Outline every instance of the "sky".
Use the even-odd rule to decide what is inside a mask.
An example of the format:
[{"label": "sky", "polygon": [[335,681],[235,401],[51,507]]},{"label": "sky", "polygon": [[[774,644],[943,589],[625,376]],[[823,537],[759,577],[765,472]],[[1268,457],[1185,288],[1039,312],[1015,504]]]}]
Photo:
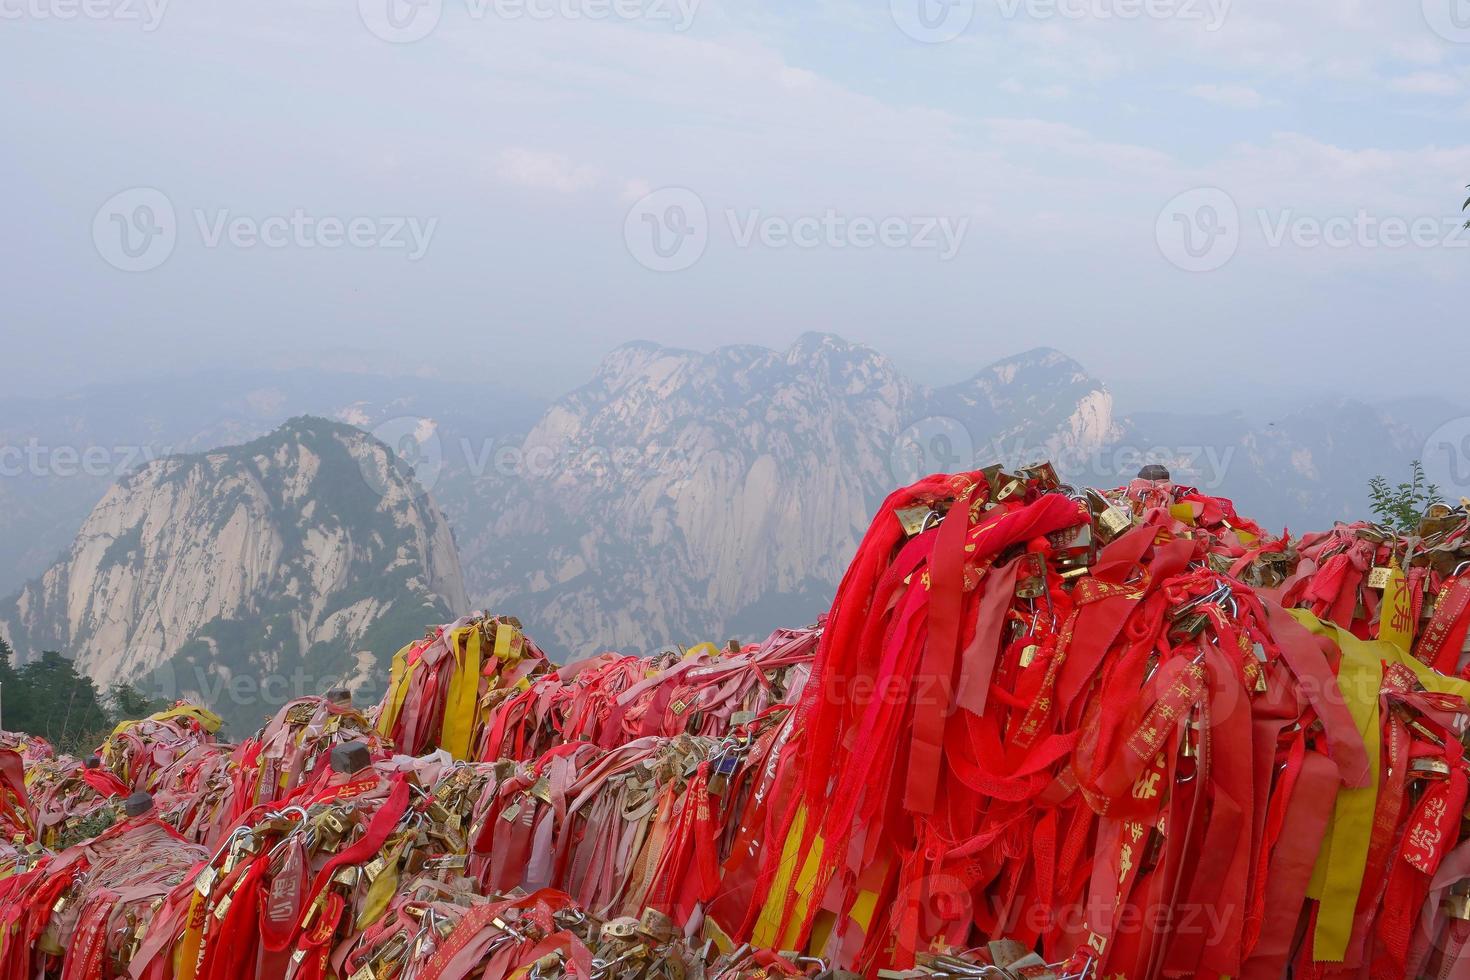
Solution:
[{"label": "sky", "polygon": [[9,391],[27,394],[285,356],[331,364],[334,350],[370,350],[407,367],[431,366],[446,383],[507,384],[554,394],[582,381],[605,350],[633,338],[704,350],[733,342],[785,347],[806,330],[828,330],[883,350],[924,381],[953,382],[997,358],[1042,345],[1063,349],[1112,386],[1124,407],[1222,408],[1287,394],[1422,395],[1444,356],[1464,355],[1469,237],[1459,211],[1470,182],[1470,0],[250,0],[0,0],[0,167],[8,234],[0,237],[0,328]]}]

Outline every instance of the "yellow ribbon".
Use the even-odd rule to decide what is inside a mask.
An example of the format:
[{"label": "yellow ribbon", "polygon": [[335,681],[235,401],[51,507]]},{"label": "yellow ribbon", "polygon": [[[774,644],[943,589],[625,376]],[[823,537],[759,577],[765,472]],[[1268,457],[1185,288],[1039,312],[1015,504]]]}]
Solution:
[{"label": "yellow ribbon", "polygon": [[185,931],[174,953],[174,977],[178,980],[192,980],[196,975],[199,963],[202,934],[207,912],[205,906],[206,898],[196,890],[192,893],[186,921]]},{"label": "yellow ribbon", "polygon": [[477,724],[481,662],[481,632],[478,626],[470,626],[451,635],[450,644],[457,660],[457,667],[450,681],[442,730],[441,747],[457,760],[467,759]]},{"label": "yellow ribbon", "polygon": [[377,726],[379,733],[385,737],[390,737],[406,699],[411,678],[418,664],[409,665],[406,657],[415,644],[407,644],[396,653],[391,663],[388,695],[384,698],[384,707],[379,716]]},{"label": "yellow ribbon", "polygon": [[1470,700],[1470,683],[1438,674],[1395,644],[1384,640],[1363,640],[1334,625],[1323,622],[1303,610],[1290,610],[1291,615],[1310,632],[1333,639],[1342,653],[1337,680],[1348,709],[1365,744],[1372,771],[1370,785],[1359,789],[1340,788],[1308,892],[1320,902],[1313,942],[1314,959],[1321,962],[1341,962],[1346,954],[1372,833],[1379,779],[1381,730],[1379,703],[1384,664],[1400,663],[1412,670],[1426,689],[1438,693],[1453,693]]},{"label": "yellow ribbon", "polygon": [[[781,860],[754,932],[752,943],[761,948],[786,949],[797,948],[800,926],[805,921],[808,909],[816,897],[813,892],[825,844],[823,837],[818,833],[803,861],[798,859],[807,816],[804,805],[796,813],[783,848]],[[787,896],[790,891],[795,891],[797,898],[790,921],[782,922]]]},{"label": "yellow ribbon", "polygon": [[1396,559],[1391,563],[1388,581],[1385,587],[1380,613],[1379,638],[1392,643],[1405,653],[1412,649],[1415,621],[1407,578]]},{"label": "yellow ribbon", "polygon": [[[182,704],[153,714],[147,720],[158,722],[165,722],[182,717],[191,718],[208,732],[213,733],[218,731],[222,725],[222,718],[206,708],[190,704]],[[126,720],[117,724],[113,730],[111,737],[115,737],[141,722],[137,720]]]},{"label": "yellow ribbon", "polygon": [[398,861],[403,845],[401,843],[390,848],[384,857],[386,864],[383,871],[372,881],[355,923],[356,930],[360,932],[377,922],[385,913],[391,900],[396,892],[399,880]]}]

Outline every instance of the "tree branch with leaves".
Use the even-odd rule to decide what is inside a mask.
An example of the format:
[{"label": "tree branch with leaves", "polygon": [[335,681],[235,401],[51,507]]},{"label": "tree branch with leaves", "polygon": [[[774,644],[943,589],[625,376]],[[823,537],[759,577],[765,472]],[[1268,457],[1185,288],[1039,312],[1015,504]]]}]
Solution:
[{"label": "tree branch with leaves", "polygon": [[1441,499],[1440,488],[1428,481],[1421,461],[1416,459],[1411,464],[1411,480],[1391,487],[1384,476],[1376,476],[1370,480],[1369,489],[1372,509],[1379,523],[1400,533],[1407,533],[1418,527],[1421,518],[1427,509]]}]

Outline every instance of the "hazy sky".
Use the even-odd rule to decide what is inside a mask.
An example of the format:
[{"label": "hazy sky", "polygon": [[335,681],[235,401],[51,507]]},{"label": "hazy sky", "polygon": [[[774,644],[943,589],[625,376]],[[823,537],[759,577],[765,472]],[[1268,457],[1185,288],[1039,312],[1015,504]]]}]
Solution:
[{"label": "hazy sky", "polygon": [[995,357],[1043,344],[1065,349],[1133,402],[1198,393],[1213,405],[1297,387],[1393,395],[1433,387],[1435,362],[1464,353],[1470,235],[1455,232],[1470,173],[1470,0],[623,0],[0,0],[0,167],[7,233],[0,240],[0,323],[8,389],[31,392],[284,352],[351,347],[393,351],[476,385],[505,377],[553,391],[580,380],[604,349],[634,337],[704,349],[732,341],[784,346],[805,329],[832,330],[887,351],[927,380],[954,380]]}]

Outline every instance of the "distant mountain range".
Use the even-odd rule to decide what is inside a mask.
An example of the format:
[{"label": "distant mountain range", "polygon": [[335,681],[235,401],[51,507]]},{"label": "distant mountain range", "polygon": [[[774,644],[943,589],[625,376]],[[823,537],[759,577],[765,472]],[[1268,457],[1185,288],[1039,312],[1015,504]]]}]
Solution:
[{"label": "distant mountain range", "polygon": [[[229,670],[273,670],[292,657],[384,656],[383,634],[364,642],[370,619],[394,623],[396,642],[468,605],[519,615],[536,637],[562,657],[747,635],[810,620],[824,607],[876,504],[891,488],[924,472],[1052,458],[1073,482],[1111,486],[1156,460],[1271,526],[1304,529],[1366,514],[1369,477],[1403,474],[1432,428],[1464,411],[1427,397],[1377,404],[1355,399],[1306,406],[1272,419],[1146,411],[1118,417],[1106,385],[1057,350],[1039,349],[991,364],[958,384],[935,388],[916,383],[881,353],[827,334],[807,334],[784,352],[742,345],[698,353],[633,342],[610,353],[585,385],[548,404],[507,390],[492,377],[433,379],[308,370],[225,372],[51,399],[0,399],[0,595],[23,589],[0,609],[0,621],[24,656],[54,642],[103,680],[132,677],[153,661],[221,656],[215,617],[263,635]],[[393,482],[389,512],[363,506],[345,483],[363,484],[363,460],[391,450],[399,458],[384,472],[413,475],[418,487]],[[317,518],[341,529],[333,547],[352,558],[323,565]],[[403,587],[403,605],[372,585],[381,610],[358,604],[369,581]],[[245,493],[247,525],[232,524],[222,502]],[[307,482],[298,469],[329,456],[338,461]],[[310,413],[339,423],[299,421],[276,431],[287,418]],[[138,658],[126,644],[160,650]],[[409,543],[390,528],[415,527]],[[160,575],[175,582],[165,603]]]},{"label": "distant mountain range", "polygon": [[115,682],[137,682],[147,696],[200,696],[247,729],[258,724],[273,691],[278,702],[336,685],[374,695],[385,681],[381,667],[391,653],[429,624],[452,618],[469,605],[448,523],[415,484],[411,471],[383,444],[353,427],[318,419],[299,419],[247,444],[195,455],[176,455],[145,465],[115,483],[85,521],[68,554],[0,606],[0,616],[21,656],[53,648],[68,653],[103,689]]}]

